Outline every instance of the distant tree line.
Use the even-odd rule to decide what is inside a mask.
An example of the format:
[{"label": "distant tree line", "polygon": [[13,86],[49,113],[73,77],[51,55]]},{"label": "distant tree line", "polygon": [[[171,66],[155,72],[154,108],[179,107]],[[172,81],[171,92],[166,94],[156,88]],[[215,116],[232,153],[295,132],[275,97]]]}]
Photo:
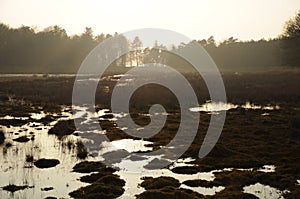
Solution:
[{"label": "distant tree line", "polygon": [[102,34],[95,37],[93,35],[92,28],[86,28],[84,33],[70,37],[67,34],[65,30],[58,26],[51,26],[37,33],[33,28],[25,26],[15,29],[11,28],[4,24],[0,24],[0,62],[1,72],[43,72],[47,73],[56,72],[73,72],[80,64],[85,57],[98,43],[111,36]]},{"label": "distant tree line", "polygon": [[[76,73],[81,63],[90,51],[98,44],[104,40],[114,35],[107,34],[93,35],[93,30],[87,27],[83,33],[79,35],[68,36],[65,30],[58,26],[51,26],[41,31],[37,31],[33,28],[27,26],[23,26],[19,28],[11,28],[7,25],[0,23],[0,73]],[[196,41],[204,47],[214,60],[221,70],[236,71],[253,71],[271,69],[275,67],[300,67],[300,11],[298,14],[287,22],[284,27],[283,34],[274,39],[267,40],[263,39],[256,41],[239,41],[232,37],[225,40],[217,44],[213,37],[207,39]],[[134,38],[133,41],[129,41],[124,37],[116,32],[114,36],[119,36],[121,47],[132,49],[132,51],[122,56],[111,65],[119,68],[127,66],[139,66],[144,63],[160,63],[182,68],[189,63],[176,56],[171,52],[185,48],[188,44],[183,43],[178,46],[173,46],[172,51],[167,51],[167,48],[155,42],[152,47],[142,48],[142,43],[138,37]]]}]

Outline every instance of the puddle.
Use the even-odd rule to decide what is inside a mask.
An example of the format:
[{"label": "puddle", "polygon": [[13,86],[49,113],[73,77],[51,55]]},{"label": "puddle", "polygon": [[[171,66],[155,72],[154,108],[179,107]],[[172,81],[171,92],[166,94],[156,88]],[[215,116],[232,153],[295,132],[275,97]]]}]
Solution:
[{"label": "puddle", "polygon": [[215,112],[228,110],[233,109],[238,107],[238,105],[235,105],[231,103],[215,102],[208,102],[198,107],[196,107],[190,108],[190,111],[195,112]]},{"label": "puddle", "polygon": [[121,139],[123,140],[119,140],[110,142],[103,141],[101,145],[102,150],[99,151],[99,154],[103,154],[108,152],[115,151],[121,149],[123,149],[131,153],[134,152],[143,151],[147,151],[152,150],[152,147],[147,147],[144,145],[151,144],[152,144],[152,142],[140,140],[126,139]]},{"label": "puddle", "polygon": [[[122,170],[116,172],[116,174],[126,181],[125,190],[124,194],[119,198],[125,199],[130,198],[134,195],[139,194],[146,190],[142,187],[137,186],[142,182],[141,178],[144,177],[154,177],[154,178],[162,176],[167,176],[172,177],[178,180],[182,183],[187,180],[195,180],[199,179],[201,180],[214,181],[215,177],[214,173],[217,172],[232,171],[234,168],[225,168],[221,170],[215,170],[208,172],[199,172],[195,174],[177,174],[172,172],[168,169],[163,169],[159,170],[151,171],[145,169],[140,172],[130,172]],[[190,187],[186,185],[181,184],[181,188],[189,189],[204,195],[213,195],[217,192],[221,191],[226,188],[222,186],[216,186],[211,188],[201,187]],[[179,166],[194,166],[188,163],[192,161],[191,157],[186,159],[179,159],[173,164]],[[271,172],[275,171],[275,166],[271,165],[266,165],[258,170],[262,172]],[[134,162],[131,162],[133,167],[136,167],[137,171],[142,168],[135,166],[138,165]],[[255,190],[260,190],[261,187],[253,187],[252,190],[257,191]],[[237,170],[254,170],[253,168],[245,169],[241,169],[237,168]],[[270,189],[270,194],[274,193],[274,189]],[[125,166],[128,166],[129,162],[124,161],[128,164]],[[117,165],[120,166],[120,164]]]},{"label": "puddle", "polygon": [[[124,165],[126,162],[126,167],[131,166],[137,171],[141,172],[136,172],[130,171],[132,172],[122,170],[115,173],[126,181],[125,190],[124,194],[119,198],[129,198],[134,195],[139,194],[145,191],[144,188],[137,186],[142,182],[141,177],[154,177],[167,176],[172,177],[180,181],[181,183],[187,180],[195,180],[199,179],[203,180],[212,181],[216,178],[214,174],[216,172],[233,171],[233,168],[225,168],[221,170],[215,170],[208,172],[199,172],[195,174],[177,174],[172,172],[168,169],[164,169],[152,171],[145,169],[141,171],[142,167],[138,167],[139,163],[131,161],[123,161]],[[222,191],[226,187],[220,186],[210,188],[202,187],[190,187],[186,185],[182,184],[181,188],[189,189],[204,195],[213,195],[217,192]],[[179,159],[169,168],[174,168],[174,166],[195,166],[192,164],[188,164],[194,160],[191,158],[184,159]],[[257,170],[264,172],[271,172],[275,171],[275,166],[271,165],[266,165]],[[250,170],[250,171],[254,170],[253,168],[245,169],[237,168],[237,170]],[[117,164],[117,166],[122,168],[122,164]]]},{"label": "puddle", "polygon": [[247,193],[252,194],[256,196],[261,199],[270,198],[283,199],[283,197],[282,195],[287,192],[287,190],[283,191],[281,191],[268,185],[264,185],[260,183],[255,183],[257,184],[250,185],[243,188],[244,193]]},{"label": "puddle", "polygon": [[188,163],[192,162],[196,160],[190,157],[183,159],[179,159],[170,166],[169,168],[172,169],[176,167],[192,166],[194,166],[194,164],[190,164]]},{"label": "puddle", "polygon": [[124,76],[120,76],[120,77],[121,79],[119,79],[118,84],[115,86],[120,87],[122,87],[132,85],[136,82],[134,82],[136,79],[136,77],[130,76],[125,77],[126,78],[121,78],[122,77]]},{"label": "puddle", "polygon": [[[69,115],[68,114],[69,118],[75,119],[73,118],[82,118],[84,122],[82,123],[87,123],[96,118],[96,119],[114,121],[118,119],[116,118],[122,118],[127,116],[128,114],[121,112],[122,113],[111,113],[110,109],[102,109],[97,112],[93,113],[92,112],[88,110],[88,107],[80,106],[73,106],[74,115]],[[114,116],[111,118],[100,118],[107,115],[111,115],[111,114]]]},{"label": "puddle", "polygon": [[99,113],[94,112],[94,113],[90,111],[88,111],[88,107],[80,106],[73,106],[72,109],[75,114],[71,115],[72,120],[73,119],[77,118],[81,118],[86,119],[82,122],[85,123],[87,123],[93,119],[94,118],[98,118],[100,114],[105,115],[107,110],[108,109],[104,109],[98,112]]},{"label": "puddle", "polygon": [[3,117],[0,117],[0,119],[9,120],[15,119],[18,120],[27,120],[30,118],[28,117],[16,117],[8,115],[7,115]]},{"label": "puddle", "polygon": [[280,106],[278,105],[273,105],[275,106],[270,105],[264,106],[252,104],[250,102],[246,102],[246,104],[241,106],[243,108],[248,109],[252,109],[256,110],[254,109],[267,110],[279,110],[280,108]]},{"label": "puddle", "polygon": [[266,165],[262,166],[263,167],[257,169],[249,168],[225,168],[221,170],[214,170],[217,172],[227,171],[231,171],[235,169],[235,170],[242,171],[257,171],[267,173],[271,172],[275,172],[276,167],[273,165]]},{"label": "puddle", "polygon": [[82,75],[79,77],[78,76],[76,81],[80,83],[83,82],[81,83],[92,82],[97,82],[106,81],[113,82],[117,82],[121,79],[120,78],[125,76],[126,78],[128,75],[128,78],[125,79],[127,83],[128,82],[135,80],[131,78],[129,78],[129,76],[130,75],[122,74],[102,77],[100,79],[98,76],[92,74]]},{"label": "puddle", "polygon": [[115,77],[120,78],[126,76],[130,76],[127,74],[116,74],[118,75],[113,75],[113,77]]},{"label": "puddle", "polygon": [[240,107],[246,109],[250,109],[257,110],[255,109],[264,110],[279,110],[281,106],[275,105],[274,106],[270,105],[264,106],[253,104],[249,102],[247,102],[243,105],[237,105],[232,103],[216,102],[209,101],[197,107],[193,107],[189,109],[192,112],[207,112],[212,114],[216,114],[221,111],[226,111]]},{"label": "puddle", "polygon": [[[187,180],[191,180],[198,179],[211,181],[215,178],[213,172],[214,171],[208,172],[201,172],[194,174],[177,174],[167,169],[163,169],[157,170],[152,171],[144,169],[144,171],[142,172],[133,172],[123,171],[121,170],[116,172],[116,174],[126,181],[125,188],[124,186],[125,191],[123,195],[120,198],[124,199],[131,198],[135,195],[139,194],[145,191],[143,187],[137,186],[142,182],[141,178],[144,177],[154,177],[154,178],[162,176],[167,176],[172,177],[180,181],[180,183]],[[207,193],[207,190],[203,190],[203,192],[198,192],[203,194]],[[186,187],[191,190],[194,188],[190,187]],[[217,186],[216,190],[217,192],[219,188]],[[197,191],[201,191],[200,189]]]},{"label": "puddle", "polygon": [[40,113],[31,113],[31,116],[29,116],[33,119],[39,120],[45,117],[47,115],[43,112],[45,111],[41,111]]},{"label": "puddle", "polygon": [[216,194],[216,193],[221,191],[225,189],[225,187],[221,186],[209,188],[205,187],[190,187],[186,185],[183,184],[179,187],[182,188],[189,189],[199,193],[203,195],[207,195],[211,196]]},{"label": "puddle", "polygon": [[129,115],[127,114],[122,112],[120,113],[113,113],[113,116],[116,118],[123,118]]},{"label": "puddle", "polygon": [[273,165],[265,165],[261,168],[257,169],[257,171],[268,173],[269,172],[275,172],[276,167]]},{"label": "puddle", "polygon": [[104,116],[111,110],[108,109],[103,109],[98,111],[98,115],[99,117]]}]

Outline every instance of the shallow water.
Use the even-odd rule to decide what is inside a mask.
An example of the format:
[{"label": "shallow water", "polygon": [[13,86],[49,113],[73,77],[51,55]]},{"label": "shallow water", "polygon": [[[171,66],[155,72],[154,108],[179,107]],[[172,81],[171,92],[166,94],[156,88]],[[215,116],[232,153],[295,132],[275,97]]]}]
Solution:
[{"label": "shallow water", "polygon": [[219,192],[225,189],[225,187],[221,186],[215,187],[215,186],[211,188],[203,187],[190,187],[186,185],[183,184],[179,187],[181,188],[190,189],[196,192],[200,193],[204,195],[210,195],[208,196],[214,195],[218,192]]},{"label": "shallow water", "polygon": [[39,112],[41,113],[31,113],[31,116],[29,116],[33,119],[34,119],[38,120],[41,119],[46,116],[45,112],[43,111]]},{"label": "shallow water", "polygon": [[99,154],[103,154],[109,152],[118,150],[122,149],[127,151],[131,153],[141,151],[148,151],[154,149],[151,147],[147,147],[144,145],[151,144],[152,144],[152,142],[140,140],[126,139],[120,139],[122,140],[118,140],[110,142],[105,142],[107,141],[102,142],[101,147],[103,149],[99,151]]},{"label": "shallow water", "polygon": [[[174,173],[168,169],[153,170],[153,171],[145,169],[146,168],[140,167],[139,167],[137,171],[139,172],[135,172],[126,170],[121,170],[116,172],[116,174],[126,181],[126,184],[124,188],[125,190],[124,194],[119,198],[124,198],[124,199],[132,197],[134,195],[142,193],[144,190],[144,188],[139,186],[139,184],[142,183],[141,177],[145,177],[155,177],[154,178],[162,176],[167,176],[172,177],[180,181],[181,183],[187,180],[189,180],[198,179],[212,181],[215,177],[213,173],[215,171],[207,172],[199,172],[195,174],[178,174]],[[178,163],[182,166],[187,166],[188,164],[183,163],[182,159],[178,159],[180,160],[177,160],[177,165]],[[212,188],[213,190],[211,191],[217,191],[220,189],[216,187],[217,188]],[[202,192],[198,192],[204,194],[208,191],[208,190]],[[189,187],[185,187],[192,190],[195,188]],[[129,162],[127,162],[126,167],[128,166]],[[135,162],[130,161],[133,163],[136,165]],[[116,165],[120,166],[120,163]]]},{"label": "shallow water", "polygon": [[[0,128],[5,132],[6,142],[12,143],[12,146],[8,148],[3,145],[0,146],[0,158],[1,162],[0,171],[0,187],[3,187],[9,184],[13,184],[21,186],[25,185],[34,186],[34,187],[12,193],[6,191],[0,190],[0,198],[43,198],[49,196],[67,197],[70,190],[76,189],[86,184],[75,180],[80,177],[80,174],[70,172],[75,163],[79,161],[74,154],[74,151],[67,149],[61,145],[61,141],[54,135],[48,135],[49,126],[44,126],[38,123],[29,123],[20,127],[12,127],[8,128],[3,126]],[[31,163],[25,161],[27,155],[33,156],[35,160],[42,158],[52,158],[60,160],[60,164],[53,168],[44,169],[40,169],[36,167]],[[11,140],[21,136],[27,136],[34,139],[25,143],[21,143]],[[46,192],[41,190],[41,189],[46,187],[53,187],[54,189]],[[17,135],[13,132],[18,132]]]},{"label": "shallow water", "polygon": [[[207,102],[197,107],[192,107],[191,106],[190,111],[195,112],[205,112],[213,114],[216,114],[221,111],[226,111],[240,107],[246,109],[250,109],[257,110],[255,109],[264,110],[276,110],[280,109],[280,106],[278,105],[271,105],[263,106],[255,104],[253,104],[249,102],[247,102],[243,105],[239,105],[231,103],[217,102],[207,101]],[[265,114],[266,115],[269,113]]]},{"label": "shallow water", "polygon": [[245,193],[249,193],[254,195],[261,199],[271,198],[278,199],[283,199],[283,193],[288,192],[286,191],[279,191],[279,190],[268,185],[264,185],[260,183],[257,183],[252,185],[246,186],[243,189],[243,190]]},{"label": "shallow water", "polygon": [[[6,141],[12,143],[11,147],[7,148],[4,144],[0,146],[0,159],[1,163],[0,170],[0,188],[9,184],[34,186],[34,188],[30,188],[18,191],[13,194],[0,189],[0,198],[43,198],[49,196],[62,197],[69,198],[68,193],[88,184],[78,181],[81,174],[71,172],[74,165],[81,161],[76,156],[76,151],[74,147],[69,148],[66,143],[70,141],[74,142],[81,138],[71,135],[61,140],[54,135],[49,135],[48,130],[58,121],[54,121],[47,125],[35,122],[31,122],[25,125],[18,127],[10,127],[0,126],[5,133]],[[142,182],[141,177],[147,176],[152,177],[169,176],[179,180],[182,184],[183,181],[199,179],[211,181],[215,179],[214,172],[230,171],[234,168],[225,168],[222,170],[216,170],[208,172],[199,172],[195,174],[178,174],[174,173],[168,169],[163,169],[151,171],[144,168],[149,162],[155,158],[161,158],[154,156],[148,157],[145,155],[146,160],[133,161],[128,157],[120,162],[114,164],[114,166],[120,169],[116,174],[126,181],[125,192],[120,198],[131,198],[135,195],[143,192],[145,190],[138,185]],[[102,155],[108,152],[124,149],[131,153],[139,151],[147,151],[152,150],[151,142],[142,140],[122,139],[110,142],[103,142],[101,149],[97,157],[89,157],[88,160],[99,160],[103,159]],[[72,118],[84,117],[84,122],[88,122],[93,118],[98,118],[109,113],[110,109],[103,109],[95,113],[90,113],[86,107],[73,107],[76,113],[73,116],[71,107],[62,107],[61,114],[52,114],[60,117],[56,120],[64,120]],[[245,192],[254,194],[261,198],[272,196],[277,196],[281,197],[281,192],[274,188],[264,185],[258,183],[244,188]],[[60,164],[55,167],[47,169],[39,169],[32,164],[25,161],[27,155],[32,155],[35,160],[42,158],[54,158],[59,160]],[[181,185],[182,188],[190,189],[205,195],[212,195],[224,189],[222,186],[210,188],[198,187],[190,187],[185,185]],[[171,168],[182,166],[195,166],[189,162],[195,161],[191,158],[179,159],[169,167]],[[273,165],[265,165],[264,167],[257,169],[257,171],[264,172],[275,172],[276,167]],[[24,143],[20,143],[12,140],[23,135],[35,139]],[[40,113],[32,113],[30,117],[37,120],[47,116],[42,110]],[[207,105],[205,110],[210,111],[218,111],[223,105],[219,104],[212,109],[211,105]],[[113,114],[115,120],[127,115],[121,113],[117,114]],[[53,187],[54,189],[50,191],[42,191],[41,189],[46,187]],[[14,117],[10,116],[6,116],[1,119],[17,119]],[[236,105],[230,104],[224,108],[229,108]],[[255,170],[251,168],[247,169],[236,169],[241,170]],[[105,133],[102,130],[95,133]],[[27,118],[18,118],[21,119],[29,119]]]},{"label": "shallow water", "polygon": [[[211,181],[215,180],[215,174],[213,173],[227,171],[231,171],[235,168],[225,168],[221,170],[213,170],[209,172],[199,172],[195,174],[180,174],[174,173],[168,169],[163,169],[152,171],[145,169],[139,172],[135,172],[126,170],[117,171],[116,174],[126,181],[125,190],[124,194],[120,197],[125,199],[134,195],[141,193],[145,191],[143,187],[137,186],[142,182],[141,177],[154,177],[167,176],[172,177],[176,179],[181,183],[187,180],[199,180],[197,179]],[[222,186],[216,186],[211,188],[201,187],[190,187],[186,185],[182,184],[181,188],[189,189],[204,195],[213,195],[217,192],[221,191],[226,188]],[[185,159],[178,159],[171,168],[178,166],[195,166],[187,163],[193,160],[190,158]],[[261,168],[257,169],[257,171],[264,172],[275,172],[275,167],[272,165],[266,165]],[[250,189],[256,191],[261,191],[262,187],[257,186]],[[255,170],[252,168],[244,169],[237,168],[237,170],[246,170],[250,171]],[[274,187],[271,191],[278,192]],[[135,170],[142,169],[140,167]],[[129,166],[129,161],[128,164],[125,166]],[[134,164],[135,162],[130,161]]]}]

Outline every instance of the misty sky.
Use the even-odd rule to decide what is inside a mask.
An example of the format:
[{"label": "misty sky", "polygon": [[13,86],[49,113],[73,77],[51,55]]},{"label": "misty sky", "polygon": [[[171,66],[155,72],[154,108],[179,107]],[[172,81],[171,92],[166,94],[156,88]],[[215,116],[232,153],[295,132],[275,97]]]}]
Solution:
[{"label": "misty sky", "polygon": [[120,33],[134,29],[145,28],[161,28],[173,30],[183,34],[193,39],[202,39],[214,35],[218,41],[232,36],[241,40],[245,40],[266,38],[266,39],[275,37],[281,33],[285,21],[292,17],[300,7],[300,0],[191,0],[178,1],[172,0],[153,0],[149,1],[143,0],[109,0],[105,1],[101,0],[51,0],[47,1],[43,0],[0,0],[0,21],[14,27],[18,27],[22,25],[35,26],[40,30],[51,25],[58,25],[66,29],[67,33],[71,35],[83,32],[86,26],[93,28],[95,34],[120,32]]}]

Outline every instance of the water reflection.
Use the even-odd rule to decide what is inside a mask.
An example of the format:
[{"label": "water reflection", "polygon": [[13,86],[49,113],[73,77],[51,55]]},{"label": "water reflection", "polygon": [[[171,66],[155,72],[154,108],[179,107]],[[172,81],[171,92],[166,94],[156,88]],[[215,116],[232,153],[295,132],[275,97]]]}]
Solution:
[{"label": "water reflection", "polygon": [[212,102],[210,101],[198,107],[194,107],[190,108],[190,111],[195,112],[201,112],[199,111],[206,112],[214,112],[223,111],[236,108],[239,106],[231,103],[216,102]]},{"label": "water reflection", "polygon": [[288,191],[281,191],[268,185],[264,185],[260,183],[257,183],[252,185],[246,186],[243,189],[243,190],[245,193],[249,193],[254,195],[261,199],[268,198],[274,198],[283,199],[283,197],[282,195]]},{"label": "water reflection", "polygon": [[[76,157],[75,143],[81,139],[79,131],[78,136],[70,135],[59,140],[55,135],[49,135],[48,130],[60,120],[66,120],[74,118],[84,118],[83,122],[87,122],[93,118],[101,119],[101,117],[112,114],[116,120],[121,117],[126,117],[127,115],[123,113],[111,113],[109,109],[102,109],[95,113],[90,112],[87,107],[72,107],[75,112],[73,116],[71,107],[63,106],[61,112],[52,114],[55,120],[46,125],[37,121],[47,116],[43,111],[36,113],[31,113],[30,117],[18,118],[25,119],[37,120],[18,127],[8,126],[0,126],[0,128],[5,132],[6,142],[0,146],[0,188],[10,184],[35,186],[32,188],[18,191],[13,194],[4,190],[0,190],[0,198],[43,198],[50,196],[69,198],[68,193],[81,187],[88,185],[77,180],[83,175],[71,172],[74,165],[81,161]],[[157,170],[149,170],[144,167],[152,160],[161,157],[142,155],[137,160],[133,153],[121,161],[113,164],[120,169],[116,174],[126,181],[125,192],[120,198],[131,198],[145,190],[138,184],[142,182],[141,178],[147,176],[152,177],[169,176],[179,180],[181,183],[187,180],[194,180],[198,179],[210,181],[215,179],[214,172],[230,171],[234,168],[225,168],[221,170],[216,170],[208,172],[199,172],[195,174],[179,174],[173,173],[170,169],[177,167],[194,166],[192,158],[179,159],[168,168]],[[131,152],[153,151],[152,142],[142,140],[124,139],[109,142],[102,142],[101,149],[97,157],[88,157],[88,160],[99,160],[106,153],[122,149]],[[271,187],[258,183],[244,188],[244,192],[256,194],[258,197],[281,196],[282,193]],[[26,156],[33,156],[34,160],[42,158],[51,158],[60,160],[60,164],[55,167],[46,169],[40,169],[34,166],[32,162],[26,162]],[[228,110],[239,106],[230,103],[226,104],[210,102],[206,104],[191,110],[196,111],[215,112],[223,110]],[[199,187],[190,187],[185,185],[181,185],[182,188],[190,189],[204,195],[212,195],[224,189],[222,186],[209,188]],[[252,107],[255,109],[275,110],[281,108],[278,106],[264,106],[252,105],[247,103],[240,107],[247,108]],[[275,172],[275,165],[266,165],[256,170],[260,172]],[[15,142],[14,139],[21,136],[25,136],[31,139],[27,142]],[[16,119],[16,117],[6,116],[1,119]],[[42,191],[47,187],[53,187],[53,189],[48,191]],[[243,169],[236,170],[254,170],[253,168]],[[95,133],[105,133],[102,131],[96,131]],[[7,143],[11,143],[13,145],[8,147]],[[108,121],[112,118],[106,118]]]},{"label": "water reflection", "polygon": [[249,102],[246,102],[246,104],[241,106],[243,108],[248,109],[252,109],[256,110],[254,109],[267,110],[279,110],[280,108],[280,106],[278,105],[273,105],[275,106],[269,105],[263,106],[254,104]]},{"label": "water reflection", "polygon": [[218,112],[222,111],[226,111],[240,107],[246,109],[250,109],[257,110],[255,109],[264,110],[279,110],[281,106],[277,105],[271,105],[263,106],[247,102],[243,105],[237,105],[232,103],[216,102],[209,101],[199,106],[190,108],[189,110],[193,112],[207,112],[211,114],[218,114]]},{"label": "water reflection", "polygon": [[[76,180],[81,176],[80,174],[71,172],[73,165],[80,161],[76,156],[74,150],[70,150],[62,145],[62,141],[58,139],[55,135],[48,135],[48,131],[53,125],[46,125],[36,122],[30,122],[26,124],[18,127],[9,126],[11,127],[1,126],[0,128],[5,134],[5,144],[0,146],[0,158],[1,162],[0,171],[0,187],[3,187],[9,184],[19,185],[20,186],[27,185],[33,187],[11,193],[0,189],[0,198],[43,198],[49,196],[64,197],[68,197],[68,193],[73,190],[85,185],[87,185]],[[40,169],[34,166],[32,162],[26,162],[26,158],[31,156],[36,160],[43,158],[59,159],[60,164],[55,167],[46,169]],[[25,136],[31,139],[26,142],[17,142],[13,140],[21,136]],[[44,115],[43,111],[39,114],[32,114],[34,119],[41,119]],[[53,189],[48,191],[41,191],[46,187],[53,187]],[[11,142],[11,146],[6,144]]]},{"label": "water reflection", "polygon": [[190,189],[194,191],[202,194],[203,195],[215,195],[216,193],[221,191],[225,189],[225,187],[224,186],[220,186],[216,187],[216,186],[210,188],[206,187],[190,187],[184,184],[183,184],[179,187],[181,188]]},{"label": "water reflection", "polygon": [[[216,171],[206,172],[199,172],[195,174],[180,174],[174,173],[168,169],[152,170],[148,170],[142,167],[138,167],[139,168],[135,171],[139,171],[141,172],[136,172],[124,170],[124,169],[116,172],[116,174],[126,181],[125,188],[124,186],[125,191],[123,195],[119,198],[125,199],[128,198],[132,198],[132,196],[139,194],[146,190],[143,189],[145,188],[138,186],[142,182],[141,178],[144,177],[154,177],[154,178],[162,176],[169,176],[174,178],[180,181],[180,183],[185,182],[183,181],[197,179],[212,181],[215,177],[213,173]],[[175,164],[185,165],[189,164],[185,163],[184,159],[178,159]],[[134,163],[136,168],[139,163],[131,161],[132,165]],[[127,164],[127,167],[130,161],[124,161],[124,163],[128,163]],[[122,163],[120,164],[116,164],[121,167]],[[193,189],[194,188],[188,187],[189,189]],[[142,171],[139,169],[143,169]],[[205,192],[201,192],[199,193],[203,193]],[[141,164],[142,160],[140,163]]]},{"label": "water reflection", "polygon": [[257,171],[268,173],[269,172],[275,172],[276,167],[274,166],[276,165],[265,165],[261,168],[257,169]]},{"label": "water reflection", "polygon": [[39,120],[45,117],[46,115],[44,111],[42,111],[38,113],[31,113],[31,116],[29,116],[33,119]]},{"label": "water reflection", "polygon": [[127,151],[131,153],[133,152],[146,151],[152,150],[152,147],[148,147],[144,146],[147,145],[152,144],[152,142],[140,140],[126,139],[122,139],[120,140],[109,142],[105,142],[107,141],[102,142],[101,146],[102,150],[100,150],[99,154],[105,154],[105,153],[114,151],[122,149]]}]

